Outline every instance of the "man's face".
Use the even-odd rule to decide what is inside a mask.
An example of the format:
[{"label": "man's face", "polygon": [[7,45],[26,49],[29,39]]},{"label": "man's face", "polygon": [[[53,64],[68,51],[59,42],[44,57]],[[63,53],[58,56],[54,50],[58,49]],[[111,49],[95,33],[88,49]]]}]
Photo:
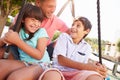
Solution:
[{"label": "man's face", "polygon": [[50,18],[53,14],[56,8],[56,0],[45,0],[45,1],[37,3],[37,2],[35,3],[39,5],[36,6],[39,6],[42,10],[44,14],[45,17]]}]

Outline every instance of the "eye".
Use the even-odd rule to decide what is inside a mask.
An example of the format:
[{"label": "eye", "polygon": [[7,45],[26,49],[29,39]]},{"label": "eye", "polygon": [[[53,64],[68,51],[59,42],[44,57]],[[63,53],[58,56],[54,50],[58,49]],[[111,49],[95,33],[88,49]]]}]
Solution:
[{"label": "eye", "polygon": [[78,23],[75,22],[73,22],[72,26],[74,26]]},{"label": "eye", "polygon": [[74,23],[71,25],[74,26]]},{"label": "eye", "polygon": [[80,28],[82,26],[79,24],[77,24],[77,27]]},{"label": "eye", "polygon": [[34,21],[34,18],[29,19],[32,21]]}]

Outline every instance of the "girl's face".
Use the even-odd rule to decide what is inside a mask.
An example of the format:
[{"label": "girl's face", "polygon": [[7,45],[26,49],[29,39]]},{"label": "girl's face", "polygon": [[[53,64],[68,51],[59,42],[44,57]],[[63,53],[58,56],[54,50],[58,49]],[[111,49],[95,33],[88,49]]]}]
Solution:
[{"label": "girl's face", "polygon": [[41,23],[42,22],[34,18],[25,18],[24,22],[23,20],[25,28],[25,32],[29,34],[30,33],[35,33],[40,27]]},{"label": "girl's face", "polygon": [[86,30],[84,30],[84,26],[81,21],[74,21],[71,28],[70,34],[73,39],[82,39],[87,33],[88,35],[88,31]]}]

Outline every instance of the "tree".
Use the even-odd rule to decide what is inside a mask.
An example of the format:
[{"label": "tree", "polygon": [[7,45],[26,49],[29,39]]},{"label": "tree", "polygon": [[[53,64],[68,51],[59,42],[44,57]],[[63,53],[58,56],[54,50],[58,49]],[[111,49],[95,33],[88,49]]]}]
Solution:
[{"label": "tree", "polygon": [[[0,0],[0,37],[1,35],[1,34],[6,23],[8,15],[10,15],[15,11],[17,11],[18,12],[21,6],[22,0]],[[28,0],[28,2],[33,2],[33,0]]]}]

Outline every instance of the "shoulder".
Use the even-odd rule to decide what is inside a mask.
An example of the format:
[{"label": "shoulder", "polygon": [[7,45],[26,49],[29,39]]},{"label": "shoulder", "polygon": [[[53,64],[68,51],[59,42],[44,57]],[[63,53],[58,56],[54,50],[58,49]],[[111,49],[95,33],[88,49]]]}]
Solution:
[{"label": "shoulder", "polygon": [[35,34],[35,36],[42,37],[48,37],[48,35],[45,28],[40,28]]},{"label": "shoulder", "polygon": [[60,37],[69,38],[70,37],[69,34],[65,33],[61,33],[60,36]]},{"label": "shoulder", "polygon": [[92,49],[91,45],[83,39],[82,42],[83,45],[87,47],[87,49]]},{"label": "shoulder", "polygon": [[39,29],[38,29],[37,33],[41,33],[46,32],[46,29],[45,28],[41,28]]},{"label": "shoulder", "polygon": [[58,17],[54,15],[53,15],[51,19],[52,23],[54,24],[56,29],[62,32],[64,32],[68,30],[68,27],[65,22]]},{"label": "shoulder", "polygon": [[86,41],[83,39],[82,42],[83,43],[89,46],[91,45]]},{"label": "shoulder", "polygon": [[55,20],[54,21],[58,22],[62,24],[65,24],[65,22],[58,17],[54,15],[51,17]]},{"label": "shoulder", "polygon": [[69,34],[65,33],[61,33],[58,39],[61,39],[65,41],[66,40],[71,40],[71,38]]}]

